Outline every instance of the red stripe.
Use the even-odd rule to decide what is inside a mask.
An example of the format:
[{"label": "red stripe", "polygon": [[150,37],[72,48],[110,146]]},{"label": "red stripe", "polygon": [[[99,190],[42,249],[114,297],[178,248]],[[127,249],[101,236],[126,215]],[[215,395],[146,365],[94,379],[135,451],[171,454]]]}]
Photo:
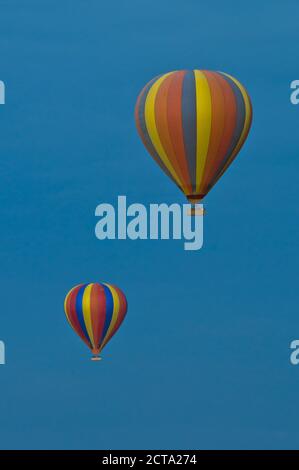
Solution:
[{"label": "red stripe", "polygon": [[[202,184],[201,191],[204,195],[208,192],[210,183],[217,173],[227,152],[231,142],[236,124],[237,111],[236,104],[236,100],[233,91],[228,83],[220,74],[213,72],[209,72],[214,78],[221,90],[223,98],[224,114],[224,122],[222,136],[216,153],[213,158],[211,158],[206,167]],[[216,112],[214,108],[212,108],[212,115]]]},{"label": "red stripe", "polygon": [[184,139],[182,109],[182,96],[183,82],[186,71],[180,71],[175,73],[171,76],[172,80],[169,86],[167,104],[167,117],[169,134],[176,157],[178,163],[182,174],[184,186],[186,186],[184,190],[192,194],[192,186],[185,150]]},{"label": "red stripe", "polygon": [[91,315],[91,321],[94,340],[95,347],[99,347],[105,322],[106,314],[106,298],[104,289],[101,285],[97,284],[93,284],[91,291],[90,303]]},{"label": "red stripe", "polygon": [[78,292],[80,289],[84,284],[82,284],[78,286],[69,294],[66,305],[66,308],[69,320],[74,330],[90,349],[92,346],[90,342],[86,337],[83,332],[78,319],[77,317],[76,306],[76,300]]}]

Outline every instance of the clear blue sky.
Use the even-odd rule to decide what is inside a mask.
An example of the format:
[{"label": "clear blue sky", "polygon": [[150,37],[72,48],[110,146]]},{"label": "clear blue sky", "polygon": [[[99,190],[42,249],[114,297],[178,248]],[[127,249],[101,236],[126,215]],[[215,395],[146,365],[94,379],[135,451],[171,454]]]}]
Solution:
[{"label": "clear blue sky", "polygon": [[[298,286],[298,240],[299,186],[298,132],[299,108],[289,103],[289,82],[298,78],[299,2],[271,0],[260,2],[179,0],[135,0],[106,2],[75,0],[2,0],[0,22],[0,79],[5,81],[7,89],[6,105],[0,107],[1,202],[0,263],[1,287],[0,339],[6,342],[7,364],[0,367],[0,448],[298,448],[298,405],[299,369],[289,364],[289,342],[299,337]],[[101,202],[115,202],[117,195],[126,194],[130,202],[185,202],[181,194],[147,155],[134,128],[133,112],[136,96],[147,81],[159,73],[182,68],[200,68],[227,71],[244,83],[253,99],[254,119],[250,137],[234,165],[207,197],[204,248],[197,252],[184,252],[181,241],[99,241],[94,237],[95,207]],[[103,362],[91,363],[87,349],[68,326],[63,311],[63,297],[74,284],[104,280],[119,285],[127,294],[130,309],[122,328],[105,350]]]}]

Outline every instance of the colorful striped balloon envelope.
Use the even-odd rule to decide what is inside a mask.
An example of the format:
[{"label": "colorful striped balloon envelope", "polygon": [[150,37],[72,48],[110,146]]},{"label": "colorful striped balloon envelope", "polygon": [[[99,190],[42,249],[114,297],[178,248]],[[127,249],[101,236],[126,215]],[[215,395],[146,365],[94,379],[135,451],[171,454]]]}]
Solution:
[{"label": "colorful striped balloon envelope", "polygon": [[92,360],[99,360],[99,354],[118,329],[123,321],[127,311],[127,301],[125,295],[118,287],[105,283],[91,283],[89,284],[80,284],[71,289],[66,296],[64,304],[64,308],[67,319],[71,326],[77,334],[91,350],[93,354]]},{"label": "colorful striped balloon envelope", "polygon": [[169,72],[153,79],[143,88],[137,100],[135,111],[135,118],[137,129],[145,147],[164,172],[169,176],[185,195],[192,204],[201,201],[215,184],[236,157],[247,137],[252,122],[252,109],[249,95],[241,83],[233,77],[225,73],[201,70],[185,71]]}]

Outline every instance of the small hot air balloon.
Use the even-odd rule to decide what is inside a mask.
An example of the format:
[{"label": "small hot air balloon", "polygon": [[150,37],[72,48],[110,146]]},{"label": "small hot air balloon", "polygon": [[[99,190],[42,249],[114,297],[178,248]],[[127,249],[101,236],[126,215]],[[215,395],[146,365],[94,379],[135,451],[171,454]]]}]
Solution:
[{"label": "small hot air balloon", "polygon": [[103,348],[116,332],[123,321],[127,311],[127,301],[125,295],[118,287],[105,283],[92,283],[88,284],[80,284],[71,289],[66,296],[64,304],[64,308],[67,319],[73,329],[92,351],[92,360],[100,360],[99,354]]},{"label": "small hot air balloon", "polygon": [[135,119],[138,132],[147,150],[165,173],[170,177],[185,195],[190,203],[195,204],[202,200],[230,165],[237,155],[246,139],[251,125],[252,115],[252,109],[250,99],[244,87],[233,77],[224,73],[201,70],[183,71],[172,72],[156,77],[145,86],[138,97],[135,110]]}]

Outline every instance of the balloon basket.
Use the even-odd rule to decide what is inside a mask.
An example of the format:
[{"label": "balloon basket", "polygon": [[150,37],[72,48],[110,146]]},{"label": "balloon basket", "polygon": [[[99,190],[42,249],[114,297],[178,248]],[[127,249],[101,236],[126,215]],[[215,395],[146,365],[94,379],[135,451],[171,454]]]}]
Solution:
[{"label": "balloon basket", "polygon": [[91,361],[98,361],[102,360],[102,358],[98,356],[92,356],[91,359]]},{"label": "balloon basket", "polygon": [[188,215],[193,217],[196,216],[204,216],[206,214],[206,210],[202,207],[201,208],[191,207],[188,211],[187,213]]}]

